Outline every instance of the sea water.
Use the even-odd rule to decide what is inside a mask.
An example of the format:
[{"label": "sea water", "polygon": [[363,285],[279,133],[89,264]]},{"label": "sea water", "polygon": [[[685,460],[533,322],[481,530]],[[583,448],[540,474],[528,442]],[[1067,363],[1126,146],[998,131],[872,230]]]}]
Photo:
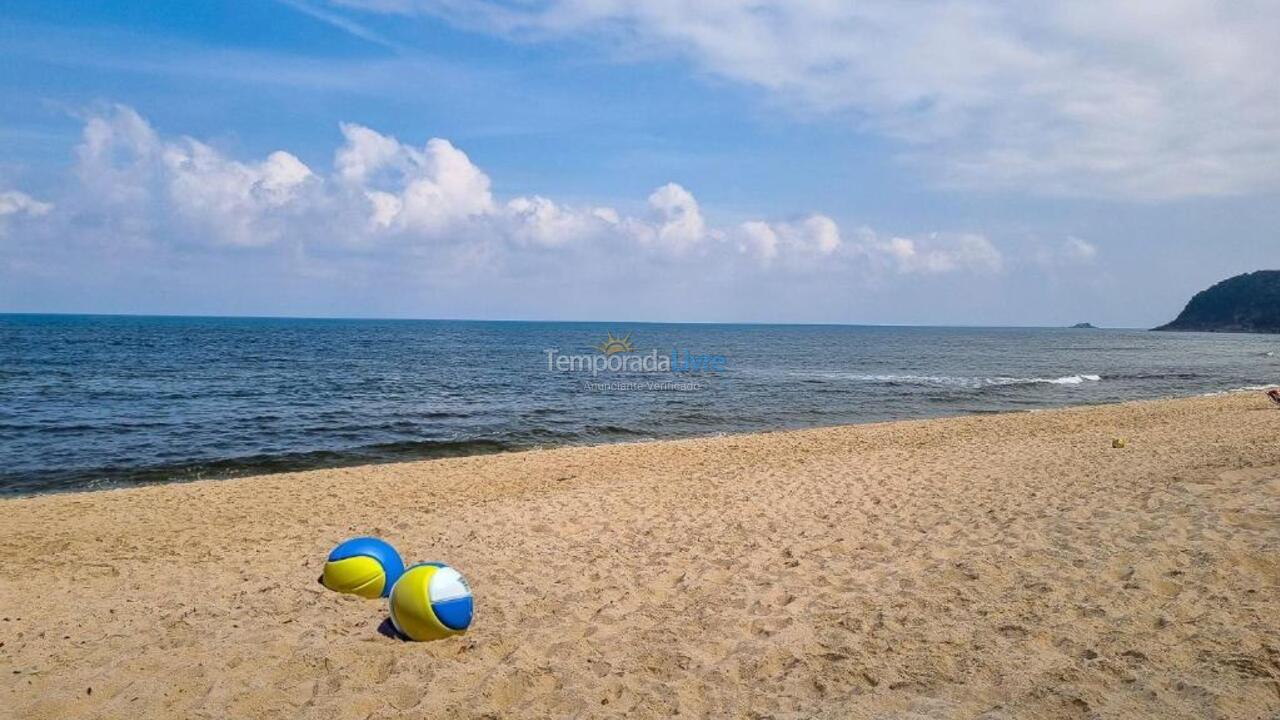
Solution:
[{"label": "sea water", "polygon": [[[1280,336],[1073,329],[356,320],[0,315],[0,492],[21,493],[203,478],[524,449],[1044,408],[1208,393],[1280,382]],[[558,355],[639,357],[639,362],[588,362],[564,371],[548,363],[548,350]],[[648,364],[641,359],[654,353],[673,362]]]}]

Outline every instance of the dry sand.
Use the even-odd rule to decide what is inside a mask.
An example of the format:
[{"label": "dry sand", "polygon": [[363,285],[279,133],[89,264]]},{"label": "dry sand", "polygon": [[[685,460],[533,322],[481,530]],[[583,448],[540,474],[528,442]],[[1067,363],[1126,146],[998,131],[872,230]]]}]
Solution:
[{"label": "dry sand", "polygon": [[[748,436],[543,451],[2,501],[0,596],[0,715],[28,718],[668,717],[1011,718],[1273,718],[1280,706],[1280,410],[1257,393],[1038,413],[857,426]],[[467,636],[423,645],[381,635],[385,604],[332,594],[315,583],[325,555],[335,541],[366,532],[389,538],[411,560],[447,560],[468,575],[479,601],[476,622]],[[1113,435],[1130,439],[1126,449],[1111,448]]]}]

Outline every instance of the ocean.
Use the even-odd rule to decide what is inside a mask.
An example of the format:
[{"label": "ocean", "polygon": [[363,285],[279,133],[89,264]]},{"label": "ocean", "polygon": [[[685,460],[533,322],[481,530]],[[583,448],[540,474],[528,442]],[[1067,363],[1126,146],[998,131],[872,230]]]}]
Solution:
[{"label": "ocean", "polygon": [[525,449],[1009,411],[1210,393],[1280,382],[1280,336],[1074,329],[369,320],[20,315],[0,315],[0,493],[12,494],[108,487]]}]

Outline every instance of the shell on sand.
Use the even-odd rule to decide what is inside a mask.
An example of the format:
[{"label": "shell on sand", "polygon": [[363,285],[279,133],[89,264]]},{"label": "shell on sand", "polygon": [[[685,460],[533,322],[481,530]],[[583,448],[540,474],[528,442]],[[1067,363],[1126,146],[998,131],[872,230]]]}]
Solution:
[{"label": "shell on sand", "polygon": [[[1280,449],[1271,402],[1253,394],[1038,412],[509,454],[0,501],[1,706],[18,718],[278,717],[282,718],[715,716],[720,717],[1271,717],[1280,711]],[[408,560],[444,559],[466,570],[478,603],[475,624],[465,637],[424,644],[401,643],[386,632],[386,604],[327,592],[315,582],[331,540],[361,533],[392,538]],[[1141,434],[1142,444],[1119,454],[1106,445],[1120,428]]]}]

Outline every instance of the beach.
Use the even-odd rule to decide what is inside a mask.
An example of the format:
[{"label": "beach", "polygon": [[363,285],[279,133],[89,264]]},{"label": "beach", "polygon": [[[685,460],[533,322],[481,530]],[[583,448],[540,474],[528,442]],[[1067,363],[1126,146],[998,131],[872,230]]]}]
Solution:
[{"label": "beach", "polygon": [[[941,718],[1267,718],[1280,713],[1280,414],[1259,391],[1206,397],[696,439],[564,448],[0,500],[0,665],[3,714],[24,718],[722,717]],[[478,602],[475,623],[467,635],[427,644],[402,642],[387,632],[385,603],[334,594],[316,583],[327,552],[342,538],[368,534],[388,539],[411,561],[444,560],[466,574]]]}]

